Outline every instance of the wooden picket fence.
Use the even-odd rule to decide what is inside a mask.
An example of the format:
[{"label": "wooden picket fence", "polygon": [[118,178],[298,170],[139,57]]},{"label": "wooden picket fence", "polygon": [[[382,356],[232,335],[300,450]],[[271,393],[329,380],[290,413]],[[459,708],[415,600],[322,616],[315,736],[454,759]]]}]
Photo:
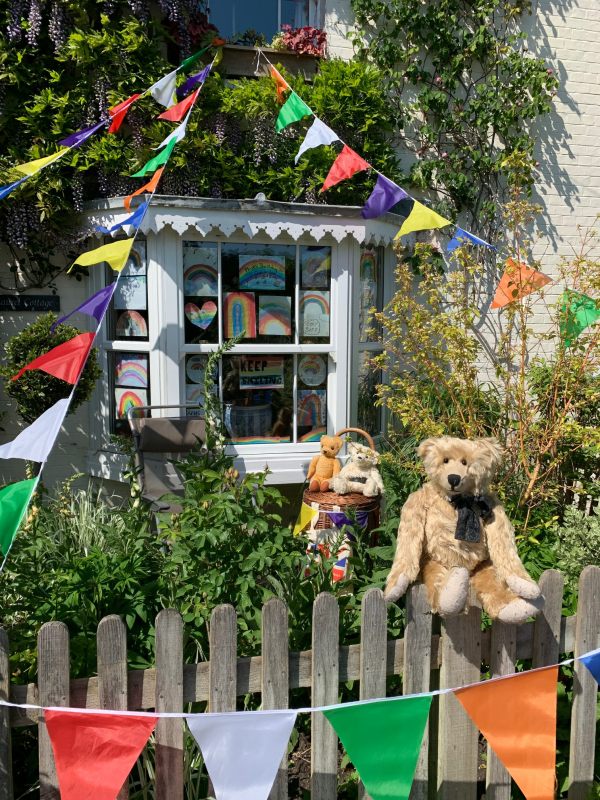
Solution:
[{"label": "wooden picket fence", "polygon": [[[226,604],[213,610],[210,628],[210,661],[183,665],[183,622],[177,611],[162,610],[156,620],[156,666],[149,670],[127,671],[126,627],[117,615],[102,619],[97,632],[98,676],[69,680],[69,634],[63,622],[47,622],[38,633],[38,684],[11,685],[8,635],[0,629],[0,697],[21,704],[140,710],[181,711],[191,702],[207,701],[210,711],[235,711],[238,697],[251,693],[259,695],[263,709],[288,708],[290,689],[310,687],[312,706],[338,703],[340,683],[359,681],[361,699],[386,696],[387,677],[400,674],[405,695],[478,682],[487,667],[494,676],[513,673],[516,659],[530,660],[532,668],[556,663],[567,654],[576,656],[600,646],[600,567],[587,567],[581,575],[577,615],[562,617],[563,576],[553,569],[544,573],[540,582],[546,601],[545,612],[534,622],[516,627],[497,623],[483,631],[480,610],[474,607],[465,615],[445,621],[432,617],[422,587],[413,587],[407,597],[407,623],[403,639],[387,640],[387,606],[379,589],[370,589],[363,598],[361,644],[339,646],[339,610],[335,597],[321,593],[313,606],[312,650],[292,653],[288,650],[288,613],[284,602],[272,598],[262,609],[262,656],[237,658],[236,611]],[[411,799],[477,800],[485,783],[485,800],[510,800],[510,778],[492,751],[482,760],[479,734],[454,696],[448,693],[435,699],[423,742]],[[575,662],[571,727],[568,800],[585,800],[592,786],[596,740],[596,682],[581,662]],[[42,717],[34,710],[0,708],[0,800],[13,800],[11,773],[11,726],[39,725],[40,798],[59,798],[50,742]],[[157,800],[183,800],[183,722],[179,719],[160,719],[156,729],[155,760],[155,796]],[[336,800],[340,751],[336,734],[321,713],[311,714],[311,795],[314,800]],[[286,762],[282,764],[271,798],[281,800],[288,797]],[[124,787],[119,800],[128,797]]]}]

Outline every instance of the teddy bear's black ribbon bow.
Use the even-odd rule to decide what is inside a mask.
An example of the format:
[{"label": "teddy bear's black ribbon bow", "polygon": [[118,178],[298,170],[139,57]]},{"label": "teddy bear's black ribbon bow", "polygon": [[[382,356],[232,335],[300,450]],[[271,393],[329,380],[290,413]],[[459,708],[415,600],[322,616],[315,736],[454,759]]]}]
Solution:
[{"label": "teddy bear's black ribbon bow", "polygon": [[468,542],[476,543],[480,541],[480,519],[486,520],[490,516],[492,509],[488,502],[481,496],[467,496],[457,495],[450,498],[450,503],[458,510],[458,517],[455,535],[455,539]]}]

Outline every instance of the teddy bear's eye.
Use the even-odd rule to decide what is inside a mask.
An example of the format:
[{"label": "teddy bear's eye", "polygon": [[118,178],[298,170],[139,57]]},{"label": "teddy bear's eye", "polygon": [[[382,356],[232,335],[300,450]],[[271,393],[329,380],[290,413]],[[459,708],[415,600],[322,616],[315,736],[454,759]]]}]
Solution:
[{"label": "teddy bear's eye", "polygon": [[467,464],[467,460],[463,458],[461,461],[461,464],[466,466]]},{"label": "teddy bear's eye", "polygon": [[443,463],[447,464],[449,461],[449,457],[448,459],[447,457],[443,459]]}]

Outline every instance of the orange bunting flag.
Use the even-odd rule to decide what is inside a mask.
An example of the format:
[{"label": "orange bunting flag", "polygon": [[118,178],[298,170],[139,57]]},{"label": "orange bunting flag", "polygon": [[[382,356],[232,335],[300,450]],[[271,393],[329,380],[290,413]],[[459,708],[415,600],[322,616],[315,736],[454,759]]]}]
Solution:
[{"label": "orange bunting flag", "polygon": [[526,296],[541,288],[552,281],[552,279],[536,270],[530,268],[524,263],[517,263],[510,257],[506,262],[506,268],[499,283],[491,305],[492,309],[500,308]]},{"label": "orange bunting flag", "polygon": [[124,206],[126,210],[130,211],[132,199],[136,196],[146,192],[151,193],[155,192],[165,167],[161,167],[154,173],[150,181],[124,199]]},{"label": "orange bunting flag", "polygon": [[291,88],[276,68],[270,65],[270,73],[271,77],[275,83],[277,92],[278,100],[281,103],[283,103],[285,98],[284,97],[285,92]]},{"label": "orange bunting flag", "polygon": [[558,665],[518,674],[510,677],[486,681],[480,684],[455,690],[455,695],[528,800],[555,800],[555,771]]},{"label": "orange bunting flag", "polygon": [[141,95],[139,94],[135,94],[109,109],[109,114],[111,118],[111,123],[107,133],[116,133],[121,126],[130,108],[133,104]]},{"label": "orange bunting flag", "polygon": [[357,172],[369,169],[371,165],[363,159],[354,151],[345,144],[332,166],[320,191],[322,192],[342,181],[348,179]]},{"label": "orange bunting flag", "polygon": [[190,108],[195,102],[201,90],[202,86],[201,86],[178,103],[172,106],[157,117],[160,119],[164,119],[170,121],[177,122],[181,121]]}]

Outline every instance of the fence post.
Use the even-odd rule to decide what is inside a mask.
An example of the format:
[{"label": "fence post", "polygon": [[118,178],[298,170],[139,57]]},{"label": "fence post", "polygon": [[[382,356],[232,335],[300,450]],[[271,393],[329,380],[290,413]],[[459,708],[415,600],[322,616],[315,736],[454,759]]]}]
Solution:
[{"label": "fence post", "polygon": [[[478,731],[452,692],[439,697],[438,771],[438,797],[442,800],[475,800],[477,792],[478,752]],[[472,606],[466,615],[443,619],[440,645],[441,651],[440,688],[459,687],[480,681],[481,659],[481,612],[479,607]]]},{"label": "fence post", "polygon": [[[594,755],[596,739],[596,700],[597,684],[591,673],[581,661],[575,661],[574,674],[569,767],[569,800],[586,800],[589,796],[592,786],[594,774]],[[582,572],[580,578],[576,625],[576,632],[574,656],[577,657],[600,646],[600,568],[596,566],[588,566]]]},{"label": "fence post", "polygon": [[[506,624],[496,619],[491,627],[490,660],[490,670],[492,678],[511,674],[515,672],[517,637],[516,626]],[[487,749],[486,794],[486,800],[511,800],[511,776],[488,744]]]},{"label": "fence post", "polygon": [[[403,693],[408,694],[424,693],[430,690],[431,649],[432,629],[432,615],[428,600],[426,586],[419,584],[410,588],[406,600],[407,621],[404,636],[404,660]],[[427,800],[428,790],[429,722],[425,729],[409,800]]]},{"label": "fence post", "polygon": [[[261,689],[263,710],[289,708],[289,653],[288,630],[288,609],[284,602],[277,598],[271,598],[262,608],[262,674]],[[287,774],[288,755],[286,750],[270,795],[270,800],[287,800],[288,796]]]},{"label": "fence post", "polygon": [[[387,641],[387,606],[381,590],[376,588],[370,588],[363,597],[361,607],[361,625],[359,695],[360,700],[366,699],[386,697]],[[359,798],[369,798],[361,782],[358,794]]]},{"label": "fence post", "polygon": [[[12,767],[10,708],[0,706],[0,800],[13,800]],[[10,680],[9,641],[7,633],[4,629],[0,627],[0,700],[10,701]]]},{"label": "fence post", "polygon": [[[100,621],[97,631],[97,663],[99,707],[104,709],[127,710],[128,692],[127,659],[127,640],[125,624],[118,615],[110,615]],[[128,800],[128,781],[126,780],[118,795],[118,800]]]},{"label": "fence post", "polygon": [[[39,702],[41,706],[68,706],[70,702],[70,658],[69,635],[67,627],[63,622],[54,621],[43,624],[38,635],[38,678]],[[58,783],[51,744],[42,711],[38,723],[39,736],[38,740],[39,758],[40,800],[58,800],[59,794]]]},{"label": "fence post", "polygon": [[[236,710],[237,686],[237,621],[236,612],[232,605],[224,604],[215,608],[211,615],[209,635],[209,696],[208,711],[213,712],[231,712]],[[208,797],[214,797],[214,789],[209,779]]]},{"label": "fence post", "polygon": [[[183,712],[183,624],[181,616],[175,609],[163,609],[156,617],[155,657],[156,661],[156,688],[155,707],[157,712]],[[162,718],[158,720],[155,731],[156,746],[155,750],[156,800],[183,800],[183,723],[181,719]]]},{"label": "fence post", "polygon": [[534,625],[532,663],[532,668],[536,668],[555,664],[559,661],[560,638],[564,581],[562,574],[558,570],[551,569],[546,571],[541,575],[539,583],[545,602],[542,612],[536,617]]},{"label": "fence post", "polygon": [[[338,703],[339,679],[339,608],[336,600],[330,593],[320,593],[313,606],[312,628],[312,706],[320,706]],[[337,738],[335,731],[321,712],[313,712],[311,716],[311,800],[337,800],[337,771],[338,761]]]}]

